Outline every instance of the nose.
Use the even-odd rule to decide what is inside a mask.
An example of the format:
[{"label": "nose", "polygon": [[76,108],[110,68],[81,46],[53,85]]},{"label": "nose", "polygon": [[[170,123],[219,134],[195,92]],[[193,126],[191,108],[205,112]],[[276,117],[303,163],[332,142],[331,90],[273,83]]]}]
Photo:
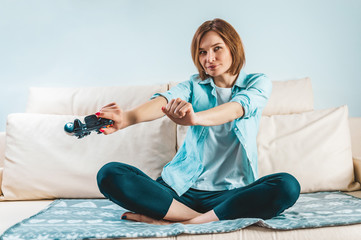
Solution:
[{"label": "nose", "polygon": [[215,53],[213,51],[209,51],[207,54],[207,60],[208,62],[212,62],[215,61]]}]

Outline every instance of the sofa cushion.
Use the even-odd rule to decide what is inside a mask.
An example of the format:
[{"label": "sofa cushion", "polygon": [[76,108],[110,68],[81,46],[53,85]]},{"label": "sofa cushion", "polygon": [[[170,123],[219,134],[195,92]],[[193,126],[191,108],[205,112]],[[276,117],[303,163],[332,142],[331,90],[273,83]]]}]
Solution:
[{"label": "sofa cushion", "polygon": [[257,138],[259,157],[259,177],[276,172],[287,172],[295,176],[300,182],[302,192],[328,191],[339,190],[354,190],[359,188],[359,184],[354,182],[354,176],[349,126],[348,119],[348,109],[346,105],[342,107],[315,111],[297,114],[285,115],[263,116],[261,119],[259,133]]},{"label": "sofa cushion", "polygon": [[26,109],[26,113],[40,113],[66,115],[88,115],[97,112],[105,105],[112,102],[116,102],[123,110],[127,110],[139,105],[149,100],[154,93],[167,91],[167,84],[162,85],[127,86],[101,87],[66,88],[50,88],[32,87],[29,91],[29,96]]},{"label": "sofa cushion", "polygon": [[[12,114],[8,116],[6,140],[6,149],[2,188],[6,200],[32,199],[75,198],[94,198],[101,197],[96,182],[97,171],[106,163],[112,161],[124,162],[136,166],[154,178],[159,176],[163,166],[175,155],[175,124],[165,117],[154,121],[134,125],[110,135],[97,135],[94,131],[90,135],[81,139],[65,134],[64,129],[65,123],[73,121],[75,117],[67,115],[34,114],[23,113],[21,114]],[[83,121],[83,117],[78,118]]]},{"label": "sofa cushion", "polygon": [[7,229],[20,222],[36,214],[40,211],[46,208],[53,200],[37,200],[35,201],[0,201],[0,235],[2,235]]}]

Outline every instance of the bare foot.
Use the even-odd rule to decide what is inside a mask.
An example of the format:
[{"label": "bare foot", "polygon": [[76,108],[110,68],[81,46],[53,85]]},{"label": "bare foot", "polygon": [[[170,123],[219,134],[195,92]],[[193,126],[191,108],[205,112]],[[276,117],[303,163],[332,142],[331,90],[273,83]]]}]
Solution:
[{"label": "bare foot", "polygon": [[174,222],[169,221],[165,220],[157,220],[147,216],[140,214],[133,213],[129,212],[127,212],[122,215],[122,219],[130,220],[132,221],[141,222],[158,225],[166,225],[174,223]]},{"label": "bare foot", "polygon": [[211,222],[215,221],[219,221],[219,220],[214,211],[215,210],[212,210],[208,212],[200,215],[192,219],[191,219],[184,221],[172,221],[161,219],[162,220],[157,220],[147,216],[130,212],[127,212],[122,215],[122,219],[125,219],[138,222],[142,222],[151,224],[160,225],[166,225],[175,223],[190,224],[199,224]]}]

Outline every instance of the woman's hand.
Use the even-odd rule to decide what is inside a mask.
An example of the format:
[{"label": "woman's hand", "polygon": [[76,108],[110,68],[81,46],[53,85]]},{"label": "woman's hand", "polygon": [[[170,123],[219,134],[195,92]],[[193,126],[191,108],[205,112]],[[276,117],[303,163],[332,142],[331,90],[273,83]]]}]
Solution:
[{"label": "woman's hand", "polygon": [[97,117],[109,119],[113,120],[113,125],[106,128],[101,128],[100,131],[104,133],[106,135],[113,133],[121,129],[126,127],[125,115],[123,111],[117,104],[113,102],[105,106],[98,112],[96,114]]},{"label": "woman's hand", "polygon": [[163,113],[164,113],[174,122],[180,125],[190,126],[193,125],[197,125],[197,116],[193,109],[192,104],[179,98],[175,99],[172,99],[166,106],[162,108]]}]

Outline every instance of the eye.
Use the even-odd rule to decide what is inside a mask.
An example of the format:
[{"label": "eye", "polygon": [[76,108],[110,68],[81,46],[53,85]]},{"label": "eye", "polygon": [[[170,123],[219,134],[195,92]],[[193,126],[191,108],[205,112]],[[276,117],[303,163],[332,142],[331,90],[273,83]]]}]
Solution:
[{"label": "eye", "polygon": [[199,55],[205,55],[206,53],[206,51],[203,51],[203,50],[199,52]]},{"label": "eye", "polygon": [[220,46],[216,46],[214,49],[214,51],[217,51],[221,49],[221,47]]}]

